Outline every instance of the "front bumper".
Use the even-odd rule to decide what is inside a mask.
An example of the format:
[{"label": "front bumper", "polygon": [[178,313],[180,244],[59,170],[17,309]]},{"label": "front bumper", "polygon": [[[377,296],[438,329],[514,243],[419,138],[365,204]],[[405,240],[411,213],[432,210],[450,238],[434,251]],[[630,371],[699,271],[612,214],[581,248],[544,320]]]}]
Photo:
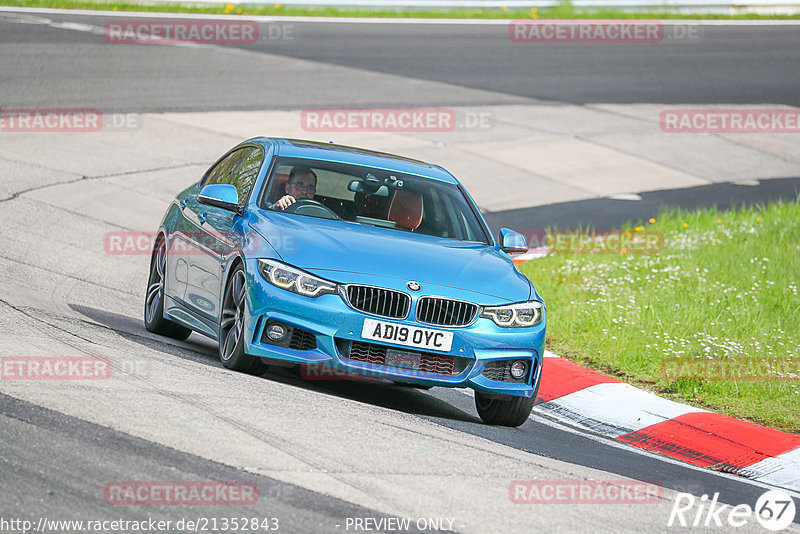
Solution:
[{"label": "front bumper", "polygon": [[[497,326],[492,320],[479,317],[466,327],[450,327],[421,324],[414,320],[417,300],[421,295],[412,295],[411,310],[407,319],[401,320],[373,316],[350,307],[339,294],[330,294],[315,298],[305,297],[276,287],[263,280],[257,269],[256,260],[249,260],[247,267],[248,288],[244,338],[246,353],[254,356],[303,364],[308,378],[340,378],[362,376],[427,386],[466,387],[488,394],[530,397],[537,391],[541,375],[546,317],[538,325],[527,328],[505,328]],[[378,342],[360,337],[365,318],[450,332],[454,334],[451,348],[448,352],[425,351],[396,344]],[[279,322],[301,332],[303,343],[293,343],[294,348],[272,344],[263,336],[266,325]],[[380,353],[386,348],[422,353],[424,365],[417,369],[388,365],[381,361]],[[518,360],[528,361],[528,371],[523,380],[515,381],[502,373],[503,363]],[[409,294],[400,281],[386,280],[382,286]],[[367,344],[370,357],[362,357]],[[354,347],[361,351],[356,357]]]}]

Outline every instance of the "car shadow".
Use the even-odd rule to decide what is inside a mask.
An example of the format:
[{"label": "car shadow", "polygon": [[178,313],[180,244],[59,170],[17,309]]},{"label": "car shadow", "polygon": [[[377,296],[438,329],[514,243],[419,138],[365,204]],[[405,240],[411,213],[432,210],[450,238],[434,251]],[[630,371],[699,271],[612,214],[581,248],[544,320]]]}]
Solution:
[{"label": "car shadow", "polygon": [[180,341],[170,338],[150,333],[145,329],[141,319],[102,310],[87,306],[69,303],[69,308],[94,322],[113,331],[125,339],[150,349],[171,354],[178,357],[206,365],[221,368],[217,352],[216,343],[198,334],[193,334],[185,341]]},{"label": "car shadow", "polygon": [[444,400],[440,399],[424,390],[400,384],[395,384],[388,381],[368,380],[344,380],[316,381],[312,382],[300,380],[304,384],[316,384],[316,389],[335,396],[419,416],[436,417],[463,422],[480,423],[480,419],[475,416],[456,407]]},{"label": "car shadow", "polygon": [[[372,379],[362,380],[305,380],[293,369],[272,367],[261,377],[287,385],[351,400],[418,416],[435,417],[470,423],[481,423],[478,418],[425,391],[415,388]],[[194,332],[185,342],[156,335],[146,331],[140,319],[87,306],[69,303],[69,308],[95,323],[112,330],[125,339],[150,349],[216,368],[223,368],[218,356],[217,343]]]}]

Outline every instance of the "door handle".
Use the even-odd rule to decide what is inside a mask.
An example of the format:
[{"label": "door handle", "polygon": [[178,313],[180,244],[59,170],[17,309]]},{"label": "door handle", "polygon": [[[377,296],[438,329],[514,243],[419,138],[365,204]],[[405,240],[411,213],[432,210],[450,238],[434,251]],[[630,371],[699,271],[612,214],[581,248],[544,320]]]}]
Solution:
[{"label": "door handle", "polygon": [[207,217],[206,213],[200,213],[202,214],[198,214],[198,219],[200,223],[200,224],[204,224],[206,222],[207,218]]}]

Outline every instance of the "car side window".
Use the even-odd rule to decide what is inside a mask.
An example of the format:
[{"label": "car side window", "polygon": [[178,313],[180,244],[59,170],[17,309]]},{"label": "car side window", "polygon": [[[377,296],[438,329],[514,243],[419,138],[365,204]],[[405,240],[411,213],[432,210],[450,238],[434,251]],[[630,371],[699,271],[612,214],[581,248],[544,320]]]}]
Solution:
[{"label": "car side window", "polygon": [[230,183],[236,187],[239,195],[239,204],[241,208],[246,205],[258,175],[263,159],[263,150],[259,147],[245,147],[239,151],[242,155],[237,161],[237,166],[233,171],[230,177]]},{"label": "car side window", "polygon": [[213,168],[208,171],[200,185],[203,186],[224,183],[228,183],[225,178],[230,172],[231,167],[235,166],[236,161],[241,155],[241,150],[237,150],[229,154],[217,163]]},{"label": "car side window", "polygon": [[259,172],[263,158],[263,150],[259,147],[246,147],[233,152],[217,164],[207,175],[203,185],[218,184],[230,184],[236,187],[238,194],[240,207],[245,207]]}]

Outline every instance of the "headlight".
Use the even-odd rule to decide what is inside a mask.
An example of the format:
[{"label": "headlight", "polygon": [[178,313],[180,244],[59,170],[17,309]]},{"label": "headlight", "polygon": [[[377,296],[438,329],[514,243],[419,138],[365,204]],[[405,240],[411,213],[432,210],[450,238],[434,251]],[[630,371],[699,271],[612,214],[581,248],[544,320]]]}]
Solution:
[{"label": "headlight", "polygon": [[538,301],[529,301],[526,302],[494,307],[484,307],[481,313],[481,317],[492,319],[497,325],[503,327],[529,327],[541,323],[543,315],[542,310],[543,304]]},{"label": "headlight", "polygon": [[337,293],[337,284],[317,277],[295,268],[274,260],[259,259],[259,270],[263,278],[270,283],[280,288],[291,291],[304,296],[311,297],[317,297],[324,294]]}]

